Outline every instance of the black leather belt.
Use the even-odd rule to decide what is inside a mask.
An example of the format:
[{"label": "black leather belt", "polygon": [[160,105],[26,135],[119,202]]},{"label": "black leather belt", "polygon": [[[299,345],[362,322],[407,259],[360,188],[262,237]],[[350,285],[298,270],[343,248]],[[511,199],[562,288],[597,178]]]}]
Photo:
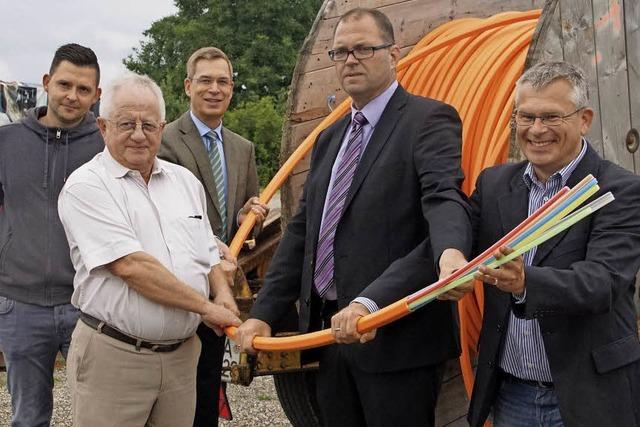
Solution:
[{"label": "black leather belt", "polygon": [[96,318],[81,311],[80,315],[80,319],[88,326],[105,335],[127,344],[133,345],[139,352],[141,348],[148,349],[155,352],[171,352],[177,349],[185,340],[170,344],[159,344],[146,341],[132,337],[107,324],[103,321]]},{"label": "black leather belt", "polygon": [[511,383],[522,384],[538,388],[553,389],[554,387],[553,382],[548,382],[533,380],[521,379],[503,371],[504,380]]}]

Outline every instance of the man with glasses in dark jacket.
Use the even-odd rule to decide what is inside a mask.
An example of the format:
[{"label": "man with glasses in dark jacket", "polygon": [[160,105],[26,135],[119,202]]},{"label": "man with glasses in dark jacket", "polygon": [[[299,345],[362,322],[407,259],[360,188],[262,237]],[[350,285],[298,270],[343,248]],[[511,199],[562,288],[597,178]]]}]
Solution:
[{"label": "man with glasses in dark jacket", "polygon": [[[446,360],[457,357],[460,351],[453,303],[440,300],[414,314],[378,330],[360,334],[356,327],[359,318],[374,312],[418,290],[442,277],[465,264],[465,257],[471,246],[468,204],[459,186],[464,176],[460,167],[461,125],[457,112],[449,105],[408,94],[396,81],[396,67],[401,51],[395,43],[393,26],[387,16],[375,9],[354,8],[343,15],[336,24],[330,56],[344,92],[351,96],[351,112],[318,135],[298,211],[288,224],[248,320],[239,328],[235,338],[244,351],[253,352],[253,336],[271,336],[272,328],[297,300],[300,333],[330,328],[337,344],[321,349],[316,393],[325,426],[435,426],[435,407]],[[462,295],[456,289],[442,298],[455,299]]]},{"label": "man with glasses in dark jacket", "polygon": [[89,110],[100,97],[99,81],[100,71],[96,55],[91,49],[75,44],[66,44],[56,51],[48,74],[43,76],[43,85],[48,97],[47,106],[28,111],[24,119],[0,128],[0,249],[0,348],[4,354],[8,376],[7,385],[12,401],[12,426],[49,426],[53,405],[52,391],[54,363],[58,352],[66,356],[78,312],[70,303],[73,286],[74,269],[70,260],[68,244],[57,213],[58,195],[67,177],[105,147],[94,116]]},{"label": "man with glasses in dark jacket", "polygon": [[[595,112],[589,107],[588,82],[583,71],[567,62],[542,62],[529,68],[516,83],[513,123],[516,140],[526,161],[488,168],[479,175],[471,202],[475,252],[480,253],[560,191],[564,186],[573,187],[589,174],[597,178],[600,189],[594,198],[611,191],[616,201],[557,236],[496,269],[481,267],[477,279],[484,281],[484,312],[475,382],[468,417],[471,427],[482,427],[491,413],[493,426],[640,426],[640,345],[633,302],[636,278],[640,265],[640,177],[602,158],[586,140]],[[502,247],[495,255],[500,258],[510,252]]]}]

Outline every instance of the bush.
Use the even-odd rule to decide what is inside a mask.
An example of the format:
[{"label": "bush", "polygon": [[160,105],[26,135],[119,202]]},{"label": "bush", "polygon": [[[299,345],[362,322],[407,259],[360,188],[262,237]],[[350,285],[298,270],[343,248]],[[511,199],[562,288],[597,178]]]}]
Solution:
[{"label": "bush", "polygon": [[258,175],[261,187],[265,187],[277,171],[279,166],[279,158],[283,121],[282,113],[278,111],[276,101],[273,97],[268,96],[257,99],[245,101],[233,110],[226,113],[224,119],[224,126],[228,128],[253,142],[255,146]]}]

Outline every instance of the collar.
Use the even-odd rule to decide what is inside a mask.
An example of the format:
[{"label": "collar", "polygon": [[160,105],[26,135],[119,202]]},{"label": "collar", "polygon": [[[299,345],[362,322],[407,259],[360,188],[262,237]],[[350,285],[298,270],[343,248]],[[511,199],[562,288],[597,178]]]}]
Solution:
[{"label": "collar", "polygon": [[[559,179],[561,183],[561,187],[566,185],[567,181],[585,155],[587,148],[587,141],[582,137],[582,147],[580,153],[568,164],[550,176],[547,182]],[[530,162],[528,162],[524,172],[523,177],[525,183],[530,190],[533,184],[543,188],[544,186],[538,179],[534,171],[533,166]]]},{"label": "collar", "polygon": [[[135,173],[140,174],[137,170],[130,169],[118,162],[113,157],[106,146],[105,147],[101,155],[101,160],[105,168],[109,174],[116,178],[121,178],[125,176],[130,173]],[[151,175],[162,173],[166,173],[168,171],[156,157],[153,165]]]},{"label": "collar", "polygon": [[202,139],[208,132],[212,131],[216,133],[220,141],[222,141],[222,120],[216,129],[212,129],[207,125],[195,116],[195,114],[190,110],[189,112],[192,119]]},{"label": "collar", "polygon": [[398,87],[398,83],[395,79],[388,88],[364,106],[361,110],[357,110],[353,104],[351,108],[351,119],[353,120],[355,114],[359,111],[365,116],[369,125],[374,128],[382,115],[389,101]]}]

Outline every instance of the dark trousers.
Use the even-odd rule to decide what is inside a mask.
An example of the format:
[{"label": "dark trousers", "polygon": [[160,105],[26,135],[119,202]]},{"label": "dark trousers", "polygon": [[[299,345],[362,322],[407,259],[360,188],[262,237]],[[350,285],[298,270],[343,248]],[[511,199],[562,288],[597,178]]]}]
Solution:
[{"label": "dark trousers", "polygon": [[218,426],[218,422],[219,410],[218,406],[219,400],[219,391],[221,380],[222,363],[224,351],[225,337],[218,337],[214,332],[202,322],[197,329],[197,334],[200,339],[202,344],[202,348],[197,367],[197,384],[196,388],[197,394],[194,427],[207,427]]},{"label": "dark trousers", "polygon": [[[444,373],[445,363],[392,372],[374,373],[362,371],[348,353],[348,345],[334,344],[323,349],[320,355],[320,365],[317,380],[317,398],[322,415],[324,425],[328,427],[384,427],[395,426],[410,427],[414,426],[427,427],[435,426],[435,410],[437,399]],[[330,318],[338,310],[334,302],[324,302],[320,312],[324,328],[330,327]]]},{"label": "dark trousers", "polygon": [[321,358],[317,384],[318,400],[325,426],[336,427],[341,426],[356,427],[361,426],[378,427],[401,426],[405,427],[418,426],[422,427],[435,425],[435,409],[444,371],[444,364],[414,368],[403,371],[378,373],[364,372],[355,365],[344,351],[344,345],[333,345],[326,348]]}]

